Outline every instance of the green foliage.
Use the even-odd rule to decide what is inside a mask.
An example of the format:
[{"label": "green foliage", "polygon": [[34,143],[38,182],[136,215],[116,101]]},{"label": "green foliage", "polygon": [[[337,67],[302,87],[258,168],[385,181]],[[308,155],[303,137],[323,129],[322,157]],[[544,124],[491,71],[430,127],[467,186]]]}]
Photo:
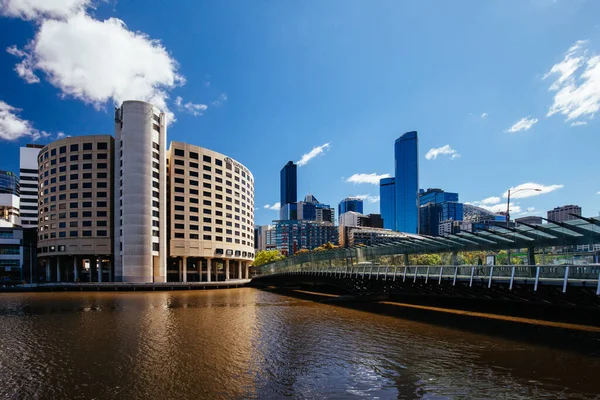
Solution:
[{"label": "green foliage", "polygon": [[442,257],[438,254],[417,254],[409,256],[409,261],[410,265],[442,265]]},{"label": "green foliage", "polygon": [[281,254],[278,250],[266,250],[260,251],[255,255],[254,263],[253,261],[252,266],[258,266],[266,264],[272,262],[281,260],[285,258],[285,256]]}]

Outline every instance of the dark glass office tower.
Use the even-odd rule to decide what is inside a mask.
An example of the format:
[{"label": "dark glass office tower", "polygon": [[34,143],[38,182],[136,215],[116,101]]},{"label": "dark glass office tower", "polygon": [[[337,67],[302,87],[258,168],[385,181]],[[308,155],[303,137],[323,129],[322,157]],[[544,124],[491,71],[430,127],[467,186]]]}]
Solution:
[{"label": "dark glass office tower", "polygon": [[288,204],[297,202],[297,167],[293,161],[289,161],[282,169],[280,173],[280,205],[282,209]]},{"label": "dark glass office tower", "polygon": [[363,200],[359,199],[360,198],[347,197],[340,202],[338,206],[338,216],[339,216],[349,211],[353,211],[362,214],[363,212]]},{"label": "dark glass office tower", "polygon": [[380,180],[380,213],[383,220],[383,227],[387,229],[396,230],[395,205],[395,178],[392,177],[388,178],[384,178]]},{"label": "dark glass office tower", "polygon": [[401,232],[418,234],[419,222],[419,207],[418,200],[419,196],[418,181],[418,139],[416,130],[404,134],[395,141],[395,179],[396,225],[395,230]]}]

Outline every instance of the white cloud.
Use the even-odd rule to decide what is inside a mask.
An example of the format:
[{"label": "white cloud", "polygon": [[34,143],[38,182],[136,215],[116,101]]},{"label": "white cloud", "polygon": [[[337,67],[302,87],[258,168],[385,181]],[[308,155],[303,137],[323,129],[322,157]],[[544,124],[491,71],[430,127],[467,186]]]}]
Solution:
[{"label": "white cloud", "polygon": [[[84,12],[72,13],[69,4],[82,8],[90,2],[83,1],[52,0],[48,2],[40,0],[30,0],[18,2],[31,5],[31,12],[27,11],[31,18],[42,18],[36,21],[38,29],[35,38],[22,50],[11,45],[6,51],[23,59],[15,68],[21,77],[30,83],[39,81],[35,71],[42,72],[50,83],[59,89],[63,96],[70,96],[100,108],[110,101],[117,105],[126,100],[139,100],[151,102],[167,114],[171,121],[173,116],[167,107],[168,91],[179,85],[185,84],[185,79],[177,72],[178,64],[159,41],[149,38],[146,34],[129,30],[123,21],[113,18],[102,21],[95,19]],[[15,2],[1,0],[4,13],[11,16],[16,15],[13,11]],[[44,19],[47,15],[64,17],[64,19]],[[36,12],[42,4],[48,5],[44,12]],[[191,110],[200,111],[194,104],[190,103]],[[51,8],[50,4],[55,4],[56,8]]]},{"label": "white cloud", "polygon": [[481,114],[481,118],[486,118],[489,114],[485,112]]},{"label": "white cloud", "polygon": [[10,54],[23,60],[15,65],[15,70],[20,77],[24,79],[28,83],[36,83],[41,82],[39,78],[33,71],[32,58],[30,54],[22,50],[18,49],[16,45],[14,45],[7,48],[6,51]]},{"label": "white cloud", "polygon": [[[480,207],[494,213],[506,212],[506,204],[486,205],[480,204],[479,207]],[[510,212],[513,213],[517,213],[521,212],[521,208],[519,205],[511,203],[510,208]]]},{"label": "white cloud", "polygon": [[538,119],[534,118],[526,117],[524,117],[508,129],[505,131],[512,133],[516,132],[529,130],[532,126],[538,122]]},{"label": "white cloud", "polygon": [[317,156],[324,153],[324,149],[325,150],[330,148],[330,143],[327,143],[320,146],[315,147],[308,153],[303,154],[303,155],[299,161],[297,161],[298,166],[303,166],[305,165],[311,160]]},{"label": "white cloud", "polygon": [[280,202],[277,202],[272,205],[267,204],[265,205],[264,206],[265,209],[274,210],[280,210]]},{"label": "white cloud", "polygon": [[529,207],[525,210],[528,212],[532,212],[535,211],[535,207]]},{"label": "white cloud", "polygon": [[569,126],[573,127],[576,126],[580,126],[587,125],[587,122],[585,121],[575,121]]},{"label": "white cloud", "polygon": [[600,195],[600,191],[599,191],[595,194]]},{"label": "white cloud", "polygon": [[433,148],[428,151],[424,157],[428,160],[434,159],[433,160],[437,159],[438,155],[449,155],[452,160],[461,156],[454,149],[453,150],[449,144],[446,145],[439,148]]},{"label": "white cloud", "polygon": [[207,110],[208,106],[204,104],[196,104],[189,102],[184,104],[181,96],[177,96],[174,102],[179,111],[184,111],[184,110],[195,116],[203,115],[203,113]]},{"label": "white cloud", "polygon": [[228,98],[226,94],[224,93],[220,95],[218,99],[210,103],[216,107],[221,106],[224,102],[228,100]]},{"label": "white cloud", "polygon": [[[526,198],[548,193],[560,189],[565,186],[561,184],[555,184],[546,186],[538,183],[528,182],[510,188],[511,194],[511,198]],[[502,198],[507,198],[508,194],[508,190],[502,194]],[[522,190],[524,189],[539,189],[537,190]]]},{"label": "white cloud", "polygon": [[384,174],[378,175],[375,173],[368,174],[361,173],[355,174],[345,180],[347,183],[351,183],[358,184],[367,183],[375,185],[379,185],[380,180],[384,178],[388,178],[392,175],[388,174]]},{"label": "white cloud", "polygon": [[552,105],[546,116],[550,116],[559,113],[565,116],[567,121],[583,116],[593,118],[594,114],[600,110],[600,56],[592,54],[588,51],[589,40],[579,40],[567,51],[562,61],[554,65],[544,77],[546,79],[552,76],[557,77],[548,90],[555,92]]},{"label": "white cloud", "polygon": [[5,140],[16,140],[22,137],[30,137],[32,141],[36,141],[43,137],[48,137],[48,133],[35,129],[29,121],[21,119],[17,114],[21,111],[20,109],[13,107],[3,101],[0,100],[0,139]]},{"label": "white cloud", "polygon": [[58,132],[56,136],[56,140],[61,139],[66,137],[64,133],[62,132]]},{"label": "white cloud", "polygon": [[489,205],[493,205],[499,203],[500,203],[501,199],[500,198],[495,196],[492,196],[481,200],[480,204]]},{"label": "white cloud", "polygon": [[376,196],[368,194],[359,194],[352,197],[360,199],[364,201],[368,201],[370,203],[376,203],[380,201],[380,196]]},{"label": "white cloud", "polygon": [[26,20],[36,20],[42,18],[49,18],[64,19],[80,12],[90,5],[91,0],[0,0],[0,14],[11,17],[20,18]]}]

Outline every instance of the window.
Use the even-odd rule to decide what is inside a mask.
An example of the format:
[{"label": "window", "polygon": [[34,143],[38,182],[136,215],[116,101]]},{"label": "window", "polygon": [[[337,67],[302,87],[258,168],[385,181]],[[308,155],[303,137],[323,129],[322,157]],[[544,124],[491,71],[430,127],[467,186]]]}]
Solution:
[{"label": "window", "polygon": [[197,240],[199,239],[199,235],[197,234],[193,234],[193,233],[189,235],[190,239],[194,239]]},{"label": "window", "polygon": [[[106,169],[107,167],[107,163],[98,163],[97,166],[98,169]],[[84,167],[85,169],[85,164]]]},{"label": "window", "polygon": [[70,156],[70,161],[78,161],[78,155],[76,154]]},{"label": "window", "polygon": [[107,182],[97,182],[97,186],[95,187],[100,188],[106,188],[107,186]]},{"label": "window", "polygon": [[179,159],[175,159],[174,162],[175,166],[176,165],[184,166],[185,165],[184,160]]},{"label": "window", "polygon": [[105,230],[97,230],[96,235],[97,236],[102,237],[106,237],[107,235],[107,231]]},{"label": "window", "polygon": [[152,194],[154,198],[159,198],[159,192],[155,191],[153,191]]},{"label": "window", "polygon": [[189,193],[194,195],[198,195],[199,193],[200,192],[196,189],[189,189]]},{"label": "window", "polygon": [[189,218],[190,221],[195,221],[195,222],[199,221],[199,217],[197,216],[190,215]]},{"label": "window", "polygon": [[174,154],[177,156],[185,156],[185,154],[184,150],[180,149],[175,149]]},{"label": "window", "polygon": [[97,173],[97,178],[100,179],[106,179],[107,177],[107,173],[105,172],[101,172]]},{"label": "window", "polygon": [[222,160],[218,159],[215,160],[216,165],[221,166],[222,166]]},{"label": "window", "polygon": [[199,157],[198,158],[198,153],[194,152],[190,152],[190,158],[194,159],[198,159]]},{"label": "window", "polygon": [[88,154],[83,154],[82,159],[85,160],[91,160],[92,158],[92,154],[90,153],[86,153]]},{"label": "window", "polygon": [[185,224],[181,224],[175,223],[177,224],[174,224],[175,229],[185,229]]},{"label": "window", "polygon": [[92,235],[92,231],[90,230],[86,230],[82,232],[82,236],[87,237],[91,237]]},{"label": "window", "polygon": [[100,142],[98,143],[97,144],[97,149],[100,150],[107,150],[108,146],[107,142]]},{"label": "window", "polygon": [[92,225],[92,221],[90,220],[86,221],[82,221],[82,226],[85,227],[91,227]]},{"label": "window", "polygon": [[184,202],[185,200],[183,196],[175,196],[174,198],[176,202]]},{"label": "window", "polygon": [[211,171],[211,167],[207,165],[203,165],[203,170],[205,171],[209,171],[209,172]]},{"label": "window", "polygon": [[72,171],[76,171],[80,168],[78,168],[78,164],[71,164],[70,166],[70,170]]},{"label": "window", "polygon": [[190,225],[190,230],[198,231],[199,229],[199,225]]},{"label": "window", "polygon": [[[158,150],[160,150],[160,148],[159,144],[158,144],[154,142],[153,143],[153,149]],[[156,118],[156,116],[153,117]]]},{"label": "window", "polygon": [[82,164],[84,165],[82,166],[84,170],[88,170],[92,169],[92,164],[90,163],[84,163],[86,164]]},{"label": "window", "polygon": [[203,161],[209,163],[213,162],[212,161],[211,157],[206,155],[203,156]]},{"label": "window", "polygon": [[82,213],[82,217],[85,218],[91,218],[92,216],[92,212],[90,211],[83,211]]},{"label": "window", "polygon": [[175,214],[174,219],[177,220],[184,220],[185,218],[185,216],[180,214]]},{"label": "window", "polygon": [[70,231],[70,232],[69,236],[72,237],[77,237],[78,235],[78,231],[74,230],[76,231]]},{"label": "window", "polygon": [[103,159],[107,159],[107,153],[99,153],[101,154],[97,154],[97,158],[98,160]]},{"label": "window", "polygon": [[82,195],[83,198],[92,198],[92,192],[84,192]]},{"label": "window", "polygon": [[66,146],[61,146],[59,149],[59,153],[62,154],[66,153],[67,149]]},{"label": "window", "polygon": [[107,211],[97,211],[97,217],[107,217]]},{"label": "window", "polygon": [[78,151],[78,144],[71,144],[70,147],[70,151],[72,152],[76,151],[74,152]]},{"label": "window", "polygon": [[76,202],[71,202],[70,205],[69,209],[70,208],[74,209],[78,208],[78,203]]},{"label": "window", "polygon": [[174,192],[177,193],[184,193],[185,191],[183,187],[174,187]]},{"label": "window", "polygon": [[198,207],[193,207],[191,205],[190,209],[190,212],[198,213],[199,211]]},{"label": "window", "polygon": [[59,229],[62,228],[66,228],[66,222],[59,222]]},{"label": "window", "polygon": [[182,240],[185,236],[184,233],[176,232],[174,235],[175,238],[182,238]]},{"label": "window", "polygon": [[92,150],[92,143],[83,143],[83,150]]},{"label": "window", "polygon": [[99,208],[103,208],[107,207],[107,202],[105,201],[97,201],[97,207]]},{"label": "window", "polygon": [[92,206],[92,202],[82,202],[82,207],[85,208],[91,208]]}]

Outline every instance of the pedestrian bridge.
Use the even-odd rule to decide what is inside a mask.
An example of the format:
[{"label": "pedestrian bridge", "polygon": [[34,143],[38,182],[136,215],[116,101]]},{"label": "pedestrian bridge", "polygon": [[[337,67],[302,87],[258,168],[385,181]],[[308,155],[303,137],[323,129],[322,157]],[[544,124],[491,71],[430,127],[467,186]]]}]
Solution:
[{"label": "pedestrian bridge", "polygon": [[[593,249],[600,241],[600,219],[579,217],[573,221],[535,225],[523,224],[517,227],[498,226],[472,233],[464,232],[441,237],[407,234],[401,239],[377,245],[348,248],[302,254],[256,268],[252,284],[264,286],[327,285],[352,294],[392,294],[402,296],[446,296],[468,298],[547,302],[555,304],[588,305],[600,308],[600,266],[596,252],[594,264],[574,265],[536,265],[536,254],[543,256],[549,247],[586,245]],[[502,250],[509,250],[508,265],[457,265],[457,254],[466,251],[496,252]],[[432,266],[410,265],[410,255],[430,253],[451,253],[454,265],[440,265]],[[527,249],[527,265],[510,265],[510,253],[512,249]]]}]

